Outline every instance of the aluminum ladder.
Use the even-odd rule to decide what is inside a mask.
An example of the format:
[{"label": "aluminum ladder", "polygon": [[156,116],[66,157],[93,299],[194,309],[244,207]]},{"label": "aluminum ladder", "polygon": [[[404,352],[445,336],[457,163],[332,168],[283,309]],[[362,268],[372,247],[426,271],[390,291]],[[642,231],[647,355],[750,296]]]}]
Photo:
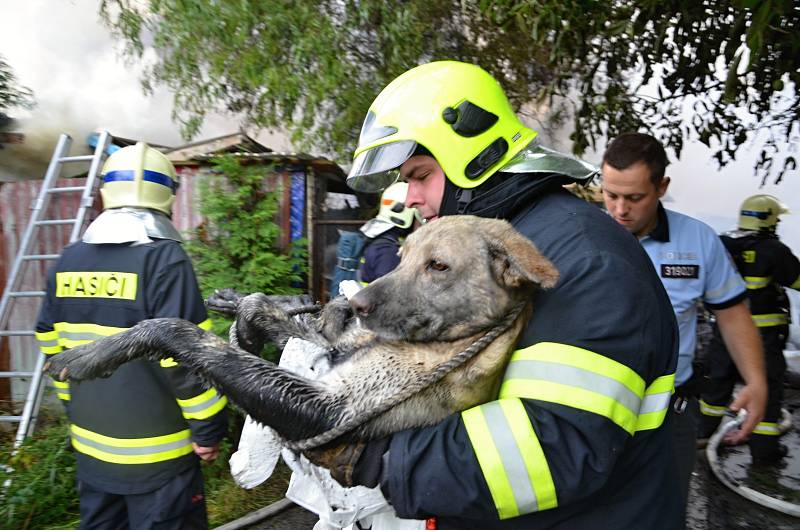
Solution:
[{"label": "aluminum ladder", "polygon": [[[99,136],[93,155],[68,156],[72,140],[66,133],[60,135],[37,198],[31,206],[31,217],[19,245],[0,303],[0,341],[5,337],[34,337],[34,329],[10,330],[8,326],[14,302],[21,298],[44,297],[46,291],[18,291],[25,265],[35,262],[56,261],[60,254],[34,254],[30,252],[40,227],[57,225],[72,226],[69,242],[75,242],[81,234],[87,211],[92,206],[95,184],[111,137],[105,130]],[[31,379],[21,415],[0,416],[0,422],[18,423],[14,446],[16,450],[33,431],[41,402],[46,381],[42,371],[45,361],[45,355],[39,352],[34,371],[16,371],[0,372],[0,379]],[[53,194],[63,194],[80,193],[79,209],[73,219],[43,219]],[[55,187],[64,164],[90,162],[85,182],[82,186]],[[34,328],[35,322],[30,322],[30,327]]]}]

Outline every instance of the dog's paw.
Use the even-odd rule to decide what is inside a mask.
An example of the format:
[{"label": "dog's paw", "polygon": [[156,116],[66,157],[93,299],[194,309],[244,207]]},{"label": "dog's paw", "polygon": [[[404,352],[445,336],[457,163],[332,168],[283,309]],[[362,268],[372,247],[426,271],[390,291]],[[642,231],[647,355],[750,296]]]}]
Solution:
[{"label": "dog's paw", "polygon": [[228,315],[235,315],[239,303],[243,297],[232,288],[216,289],[213,294],[209,296],[206,302],[206,307],[210,310]]},{"label": "dog's paw", "polygon": [[339,296],[327,303],[322,310],[319,320],[319,331],[331,344],[335,344],[354,319],[354,314],[350,305],[344,296]]},{"label": "dog's paw", "polygon": [[69,379],[76,380],[82,380],[105,376],[105,374],[97,374],[94,365],[90,360],[89,352],[84,351],[85,347],[79,346],[53,356],[45,364],[43,370],[54,379],[60,381],[65,381]]}]

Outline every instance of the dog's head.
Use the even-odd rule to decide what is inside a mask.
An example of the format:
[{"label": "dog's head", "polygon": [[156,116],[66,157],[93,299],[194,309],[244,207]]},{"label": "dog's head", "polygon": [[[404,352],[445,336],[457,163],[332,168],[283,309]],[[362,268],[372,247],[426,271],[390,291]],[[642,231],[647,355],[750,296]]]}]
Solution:
[{"label": "dog's head", "polygon": [[407,238],[403,247],[401,263],[394,271],[370,284],[350,300],[351,306],[365,327],[386,339],[412,341],[450,341],[471,336],[497,325],[510,311],[530,300],[535,289],[553,287],[558,279],[558,271],[529,241],[505,221],[466,216],[443,217],[421,228]]}]

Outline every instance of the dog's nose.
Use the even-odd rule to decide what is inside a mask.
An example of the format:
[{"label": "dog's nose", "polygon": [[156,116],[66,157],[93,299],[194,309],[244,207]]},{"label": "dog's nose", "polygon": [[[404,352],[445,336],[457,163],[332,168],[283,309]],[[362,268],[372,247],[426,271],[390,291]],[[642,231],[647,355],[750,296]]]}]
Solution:
[{"label": "dog's nose", "polygon": [[367,296],[365,296],[361,293],[358,293],[351,298],[350,297],[349,303],[354,312],[360,317],[366,317],[372,312],[374,308],[374,304],[371,303]]}]

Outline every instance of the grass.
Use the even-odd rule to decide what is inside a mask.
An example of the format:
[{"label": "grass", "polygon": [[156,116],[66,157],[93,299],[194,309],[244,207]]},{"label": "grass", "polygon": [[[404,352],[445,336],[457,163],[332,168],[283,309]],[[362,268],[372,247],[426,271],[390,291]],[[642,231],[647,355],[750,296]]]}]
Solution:
[{"label": "grass", "polygon": [[[67,423],[63,415],[40,417],[36,433],[26,441],[15,455],[11,455],[13,434],[0,434],[0,463],[12,469],[2,480],[10,479],[10,484],[4,491],[0,485],[0,530],[25,530],[29,529],[62,530],[77,528],[79,521],[78,499],[75,489],[75,460],[72,449],[68,447]],[[216,527],[283,498],[288,485],[290,471],[281,463],[267,482],[251,490],[245,490],[233,483],[227,463],[242,423],[233,420],[229,438],[223,441],[219,458],[215,462],[203,464],[207,507],[210,527]]]}]

